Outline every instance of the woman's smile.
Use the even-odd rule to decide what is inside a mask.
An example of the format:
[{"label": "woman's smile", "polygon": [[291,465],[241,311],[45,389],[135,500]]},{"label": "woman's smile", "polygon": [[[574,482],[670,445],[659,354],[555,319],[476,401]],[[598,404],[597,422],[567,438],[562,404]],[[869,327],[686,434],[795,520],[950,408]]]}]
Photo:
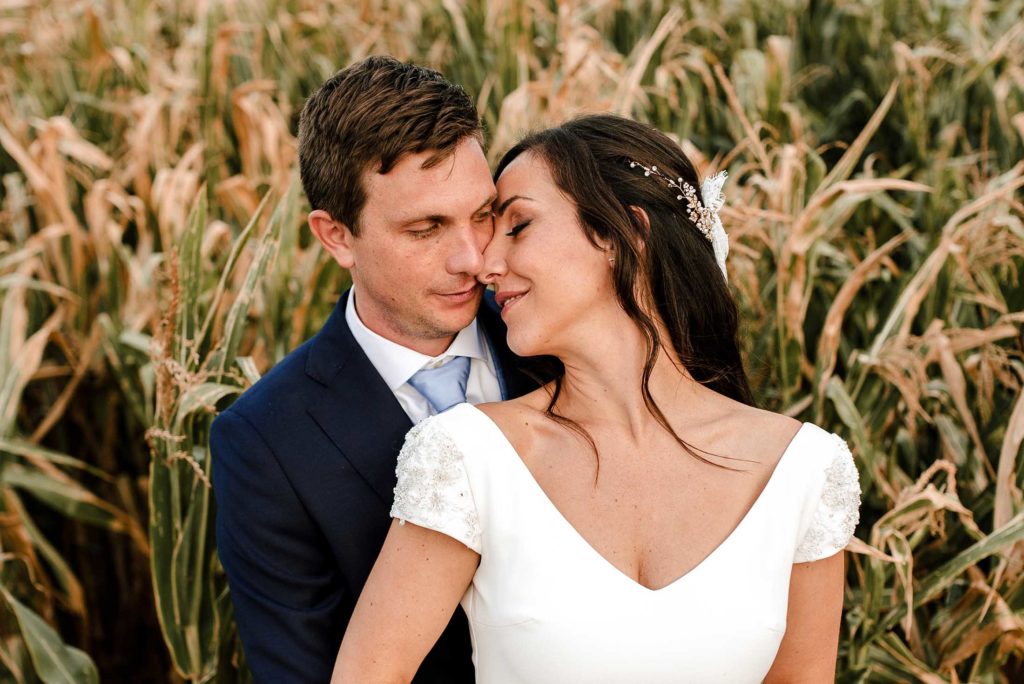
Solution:
[{"label": "woman's smile", "polygon": [[503,292],[498,292],[495,297],[496,302],[501,311],[501,316],[504,320],[508,310],[528,294],[528,291],[507,291]]}]

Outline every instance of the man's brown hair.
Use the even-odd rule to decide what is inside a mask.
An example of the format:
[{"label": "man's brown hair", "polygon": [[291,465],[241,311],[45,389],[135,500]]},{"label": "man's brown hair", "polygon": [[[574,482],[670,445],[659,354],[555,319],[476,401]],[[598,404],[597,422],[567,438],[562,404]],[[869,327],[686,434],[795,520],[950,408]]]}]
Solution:
[{"label": "man's brown hair", "polygon": [[371,56],[347,67],[328,79],[307,101],[301,114],[299,129],[299,156],[301,180],[312,209],[323,209],[335,220],[346,224],[353,234],[358,234],[358,219],[367,199],[361,176],[366,169],[386,174],[405,154],[437,151],[424,162],[423,168],[432,167],[451,155],[458,144],[469,135],[483,142],[480,121],[475,106],[463,88],[448,81],[438,72],[429,68],[400,62],[389,56]]}]

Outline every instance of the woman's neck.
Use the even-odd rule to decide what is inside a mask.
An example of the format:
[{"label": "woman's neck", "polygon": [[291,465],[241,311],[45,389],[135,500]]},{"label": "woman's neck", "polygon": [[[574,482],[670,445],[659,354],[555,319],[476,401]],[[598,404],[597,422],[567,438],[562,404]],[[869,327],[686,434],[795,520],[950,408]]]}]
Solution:
[{"label": "woman's neck", "polygon": [[[643,396],[642,380],[647,358],[647,342],[638,327],[630,321],[628,325],[617,326],[614,338],[562,352],[558,355],[565,367],[562,390],[556,409],[558,413],[583,425],[600,425],[628,431],[634,439],[641,440],[653,430],[659,431],[663,429],[649,410]],[[648,383],[650,394],[663,413],[694,416],[706,413],[713,398],[720,398],[718,394],[695,381],[678,361],[671,347],[666,344],[666,336],[661,334],[662,346],[657,354]]]}]

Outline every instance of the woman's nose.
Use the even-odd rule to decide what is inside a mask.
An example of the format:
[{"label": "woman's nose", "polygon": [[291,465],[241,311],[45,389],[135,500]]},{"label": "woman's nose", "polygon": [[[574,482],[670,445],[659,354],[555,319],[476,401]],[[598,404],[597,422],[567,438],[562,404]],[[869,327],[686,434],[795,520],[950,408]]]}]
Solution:
[{"label": "woman's nose", "polygon": [[495,230],[493,236],[483,253],[483,265],[478,280],[485,284],[493,284],[508,271],[506,260],[508,239],[500,230]]}]

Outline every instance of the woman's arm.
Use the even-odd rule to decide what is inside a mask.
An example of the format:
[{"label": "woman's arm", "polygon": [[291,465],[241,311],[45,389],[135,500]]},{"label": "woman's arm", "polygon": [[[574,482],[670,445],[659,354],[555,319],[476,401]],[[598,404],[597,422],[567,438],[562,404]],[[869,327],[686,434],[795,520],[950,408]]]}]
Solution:
[{"label": "woman's arm", "polygon": [[768,684],[782,683],[791,684],[834,682],[843,599],[844,575],[844,553],[840,551],[831,556],[817,561],[794,564],[790,584],[787,617],[787,628],[775,660],[764,682]]},{"label": "woman's arm", "polygon": [[400,525],[396,519],[392,524],[384,545],[361,594],[344,636],[331,680],[332,684],[386,684],[410,682],[421,663],[449,622],[455,609],[468,587],[479,563],[480,556],[460,542],[444,534],[409,523]]}]

